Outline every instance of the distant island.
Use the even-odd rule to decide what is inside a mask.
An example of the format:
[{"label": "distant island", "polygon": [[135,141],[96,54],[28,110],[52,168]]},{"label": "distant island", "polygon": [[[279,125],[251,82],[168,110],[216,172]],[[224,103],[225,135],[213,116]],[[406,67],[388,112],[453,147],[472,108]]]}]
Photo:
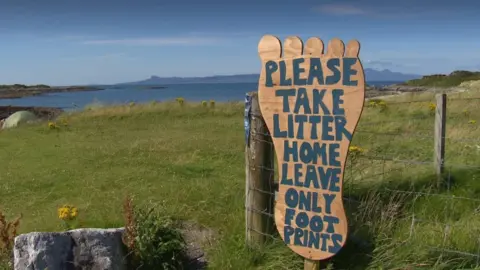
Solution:
[{"label": "distant island", "polygon": [[39,95],[47,93],[66,92],[92,91],[104,90],[104,88],[97,87],[91,86],[75,86],[55,87],[42,84],[36,85],[32,85],[15,84],[11,85],[0,85],[0,99],[7,99],[20,98]]},{"label": "distant island", "polygon": [[[259,74],[240,74],[238,75],[224,75],[201,77],[166,77],[152,76],[145,80],[116,84],[116,86],[141,85],[162,85],[185,84],[210,83],[257,83],[259,78]],[[423,75],[410,74],[406,74],[398,72],[394,72],[387,69],[383,70],[378,70],[366,68],[364,70],[366,80],[371,82],[374,81],[399,82],[421,78]]]}]

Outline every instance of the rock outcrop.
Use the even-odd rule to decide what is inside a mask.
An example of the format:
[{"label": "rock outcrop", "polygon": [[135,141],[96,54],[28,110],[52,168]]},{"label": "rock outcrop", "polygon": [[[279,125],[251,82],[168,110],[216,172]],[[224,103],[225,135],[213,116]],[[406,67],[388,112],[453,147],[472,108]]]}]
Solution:
[{"label": "rock outcrop", "polygon": [[35,232],[21,235],[15,238],[14,253],[14,270],[33,270],[37,269],[60,270],[75,270],[79,269],[104,270],[127,270],[125,258],[126,251],[123,244],[122,239],[123,228],[118,229],[80,229],[63,232]]},{"label": "rock outcrop", "polygon": [[[124,228],[117,229],[79,229],[63,232],[34,232],[20,235],[15,238],[13,262],[14,270],[36,270],[40,269],[57,270],[127,270],[127,250],[122,241],[122,236]],[[186,247],[187,259],[184,270],[199,270],[206,269],[207,263],[202,247],[214,239],[215,234],[212,230],[201,227],[193,223],[185,222],[180,229],[187,245]]]}]

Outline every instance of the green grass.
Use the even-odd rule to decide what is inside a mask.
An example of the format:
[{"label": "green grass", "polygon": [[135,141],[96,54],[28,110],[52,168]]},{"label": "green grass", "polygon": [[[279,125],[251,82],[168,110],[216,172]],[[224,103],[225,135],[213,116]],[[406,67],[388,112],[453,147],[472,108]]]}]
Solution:
[{"label": "green grass", "polygon": [[[123,227],[122,202],[126,194],[133,195],[137,203],[167,205],[165,214],[181,219],[190,220],[217,231],[217,237],[206,248],[211,269],[302,269],[303,261],[280,241],[274,240],[261,251],[247,251],[244,246],[244,200],[245,188],[243,107],[241,103],[216,104],[214,109],[203,107],[200,103],[192,105],[187,102],[182,108],[176,103],[161,103],[108,107],[96,106],[86,111],[62,116],[69,126],[51,130],[45,123],[0,132],[0,208],[11,217],[23,212],[21,232],[62,230],[62,224],[56,215],[57,207],[66,203],[78,205],[82,227]],[[366,107],[352,144],[367,150],[365,155],[378,158],[359,158],[348,164],[345,174],[345,194],[358,202],[347,203],[351,236],[346,246],[331,262],[338,269],[427,269],[473,269],[477,258],[437,250],[429,247],[446,248],[463,252],[478,253],[480,218],[476,211],[479,203],[471,200],[453,199],[450,194],[476,199],[480,193],[480,172],[461,170],[453,164],[478,166],[480,159],[475,140],[480,134],[477,124],[470,124],[469,120],[480,120],[479,101],[449,102],[447,137],[456,138],[447,142],[447,159],[450,188],[440,191],[445,197],[435,195],[421,196],[411,192],[436,193],[433,166],[426,163],[433,159],[433,116],[429,109],[429,102],[392,104],[393,99],[389,99],[385,110]],[[428,94],[398,96],[395,102],[434,98]],[[443,228],[446,222],[452,227],[444,242]],[[401,160],[425,161],[425,163],[407,164]],[[475,139],[469,143],[456,141],[462,139]],[[383,157],[388,157],[401,161],[385,161]],[[418,221],[412,225],[412,213]]]},{"label": "green grass", "polygon": [[433,75],[425,76],[419,79],[411,80],[405,82],[406,85],[413,86],[421,86],[442,87],[452,87],[460,85],[462,82],[476,80],[480,80],[480,72],[462,71],[455,71],[448,75]]}]

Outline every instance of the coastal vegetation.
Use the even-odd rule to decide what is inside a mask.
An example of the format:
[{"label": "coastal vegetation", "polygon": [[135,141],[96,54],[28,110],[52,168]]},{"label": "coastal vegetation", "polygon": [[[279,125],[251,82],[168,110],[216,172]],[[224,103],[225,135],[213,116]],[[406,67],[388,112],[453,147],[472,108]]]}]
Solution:
[{"label": "coastal vegetation", "polygon": [[[175,220],[188,220],[217,232],[219,236],[205,245],[210,269],[303,269],[303,260],[286,247],[278,237],[274,237],[262,250],[249,250],[245,248],[244,196],[245,182],[244,154],[245,140],[243,103],[189,102],[181,97],[171,102],[90,107],[84,111],[64,114],[54,121],[2,131],[0,135],[0,172],[0,206],[8,221],[23,213],[18,232],[64,230],[64,224],[58,221],[56,209],[64,205],[74,205],[81,214],[78,221],[80,227],[108,228],[126,226],[121,211],[126,194],[131,194],[141,206],[161,205],[163,214]],[[431,165],[419,162],[406,165],[395,160],[432,160],[434,111],[433,93],[406,93],[393,99],[368,101],[353,140],[345,177],[345,196],[359,203],[348,209],[350,232],[348,243],[330,262],[335,269],[466,269],[475,267],[477,258],[461,254],[478,253],[477,230],[480,220],[476,212],[477,204],[472,201],[447,199],[440,196],[474,197],[480,192],[479,171],[460,170],[452,164],[477,165],[480,160],[476,144],[464,141],[480,136],[478,103],[475,99],[449,102],[447,136],[456,139],[447,141],[448,178],[453,180],[448,190],[441,190],[439,196],[433,195],[436,179]],[[475,96],[473,92],[450,94],[450,98]],[[450,224],[452,230],[445,237],[444,224]],[[417,220],[412,233],[412,215]],[[447,253],[443,250],[454,250],[458,253]]]},{"label": "coastal vegetation", "polygon": [[459,70],[458,71],[454,71],[448,75],[444,74],[437,74],[425,76],[419,79],[410,80],[404,83],[405,85],[412,86],[416,86],[439,87],[451,87],[458,86],[462,83],[468,81],[476,80],[480,80],[480,72]]}]

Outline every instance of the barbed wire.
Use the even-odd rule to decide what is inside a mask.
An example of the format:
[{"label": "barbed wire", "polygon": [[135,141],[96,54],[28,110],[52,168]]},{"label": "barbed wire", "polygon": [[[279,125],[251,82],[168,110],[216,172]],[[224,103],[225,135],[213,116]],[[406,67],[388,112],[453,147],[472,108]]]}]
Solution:
[{"label": "barbed wire", "polygon": [[[415,100],[403,101],[399,101],[393,102],[389,101],[386,103],[389,105],[397,105],[413,103],[425,103],[434,102],[435,98],[432,94],[432,98],[428,99]],[[448,95],[447,96],[448,101],[455,101],[453,102],[459,101],[480,100],[480,97],[452,97]],[[389,97],[389,95],[384,95],[386,96],[379,96],[370,98],[370,100],[374,99],[387,101],[387,100],[381,98],[384,97]]]},{"label": "barbed wire", "polygon": [[476,100],[480,100],[480,97],[474,97],[458,98],[454,98],[450,97],[450,99],[447,94],[447,97],[448,101],[461,101]]}]

